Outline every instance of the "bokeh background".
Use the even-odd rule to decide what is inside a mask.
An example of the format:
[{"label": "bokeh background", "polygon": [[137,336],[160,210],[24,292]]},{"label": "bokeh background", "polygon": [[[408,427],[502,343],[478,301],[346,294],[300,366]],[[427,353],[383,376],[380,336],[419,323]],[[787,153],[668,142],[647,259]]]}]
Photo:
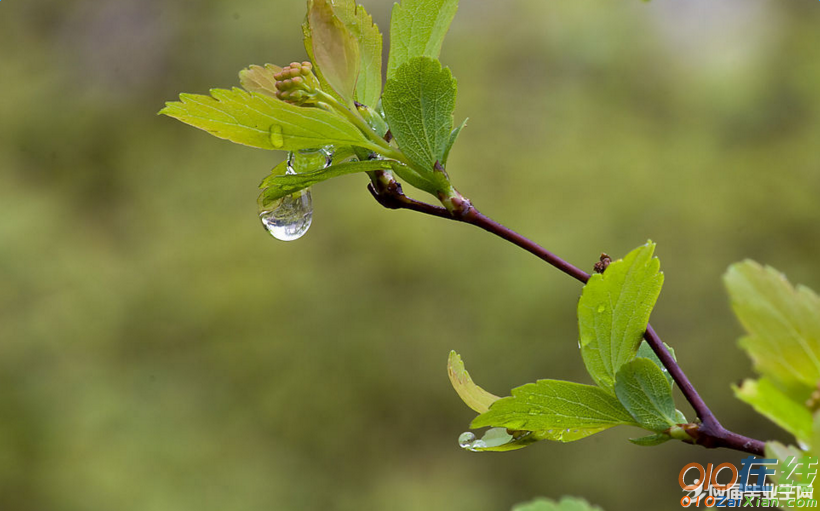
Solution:
[{"label": "bokeh background", "polygon": [[[248,65],[304,59],[300,30],[305,3],[292,0],[181,1],[3,0],[0,7],[0,506],[3,511],[508,510],[512,504],[538,496],[582,495],[610,511],[679,508],[678,472],[686,462],[739,461],[744,455],[671,443],[648,450],[625,442],[639,432],[620,427],[572,444],[543,443],[509,454],[463,452],[455,441],[474,415],[451,390],[444,368],[449,349],[459,350],[478,383],[497,394],[544,376],[588,382],[577,348],[575,309],[581,286],[538,260],[470,226],[380,208],[368,195],[362,175],[333,180],[314,189],[315,223],[306,237],[296,243],[279,243],[263,232],[256,215],[257,184],[284,155],[229,144],[155,113],[179,93],[234,86],[237,71]],[[820,4],[813,0],[497,1],[464,0],[441,56],[460,81],[457,120],[471,117],[448,166],[458,188],[485,212],[587,269],[602,251],[619,256],[650,238],[656,241],[667,281],[652,322],[726,426],[759,438],[789,439],[733,397],[730,385],[751,374],[750,362],[735,346],[741,332],[728,306],[720,277],[730,263],[749,257],[775,266],[795,281],[820,289],[820,29]],[[386,33],[392,1],[369,0],[366,4]]]}]

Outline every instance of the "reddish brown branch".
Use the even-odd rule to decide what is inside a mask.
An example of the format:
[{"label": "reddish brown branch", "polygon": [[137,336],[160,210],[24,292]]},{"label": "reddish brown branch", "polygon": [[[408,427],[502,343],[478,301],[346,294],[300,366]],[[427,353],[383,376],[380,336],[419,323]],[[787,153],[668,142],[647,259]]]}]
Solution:
[{"label": "reddish brown branch", "polygon": [[[591,275],[559,257],[525,237],[482,214],[467,201],[464,210],[454,214],[442,207],[414,200],[406,196],[397,182],[393,181],[377,189],[372,182],[368,187],[369,191],[382,206],[391,209],[405,209],[429,215],[474,225],[503,239],[527,251],[568,275],[583,283],[587,282]],[[758,455],[763,455],[765,446],[764,442],[734,433],[723,427],[701,397],[652,327],[648,325],[644,338],[654,351],[700,419],[700,423],[691,424],[686,430],[696,444],[709,448],[723,447]]]}]

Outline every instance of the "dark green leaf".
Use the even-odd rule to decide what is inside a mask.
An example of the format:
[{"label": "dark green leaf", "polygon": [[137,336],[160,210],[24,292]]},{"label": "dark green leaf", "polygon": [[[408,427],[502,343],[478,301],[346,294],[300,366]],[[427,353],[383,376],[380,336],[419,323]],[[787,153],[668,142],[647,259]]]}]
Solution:
[{"label": "dark green leaf", "polygon": [[[640,345],[640,346],[636,354],[636,358],[647,358],[651,360],[660,368],[670,384],[673,384],[673,379],[666,368],[665,368],[656,354],[649,344],[644,340]],[[665,346],[675,360],[676,360],[675,350],[665,343],[663,344]]]},{"label": "dark green leaf", "polygon": [[407,62],[416,57],[424,56],[436,59],[439,55],[444,38],[454,17],[458,7],[458,0],[404,0],[399,4],[395,4],[392,12],[390,38],[390,51],[387,78],[393,78],[400,67]]},{"label": "dark green leaf", "polygon": [[645,358],[636,358],[622,366],[617,375],[614,389],[619,400],[637,422],[644,428],[657,432],[662,432],[676,424],[676,411],[671,386],[661,370],[652,360]]},{"label": "dark green leaf", "polygon": [[471,428],[502,427],[513,430],[530,431],[553,435],[550,439],[575,440],[619,424],[637,425],[633,419],[614,396],[597,387],[569,382],[553,380],[542,380],[513,389],[511,397],[507,397],[494,402],[488,411],[472,421]]},{"label": "dark green leaf", "polygon": [[388,80],[382,101],[387,122],[400,149],[411,161],[418,172],[425,174],[433,174],[436,162],[442,162],[450,140],[453,127],[453,115],[456,93],[456,82],[449,70],[441,67],[439,61],[426,57],[420,57],[405,63],[397,72],[395,78]]}]

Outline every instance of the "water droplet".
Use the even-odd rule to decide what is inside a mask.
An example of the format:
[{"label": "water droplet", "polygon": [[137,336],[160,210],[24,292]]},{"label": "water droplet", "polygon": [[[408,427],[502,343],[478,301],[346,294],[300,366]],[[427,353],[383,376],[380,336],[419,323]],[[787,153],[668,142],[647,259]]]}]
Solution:
[{"label": "water droplet", "polygon": [[602,304],[598,306],[597,311],[599,313],[601,313],[605,311],[606,310],[606,306]]},{"label": "water droplet", "polygon": [[[275,238],[282,241],[291,241],[301,238],[308,230],[312,222],[313,209],[311,192],[309,188],[281,198],[273,207],[264,208],[259,212],[260,220],[267,231]],[[293,175],[303,172],[309,172],[328,167],[332,162],[333,148],[329,146],[321,149],[306,149],[289,153],[286,175]],[[271,128],[271,140],[275,144],[274,137],[278,136],[281,140],[281,128],[276,125]]]},{"label": "water droplet", "polygon": [[323,148],[313,149],[304,149],[289,153],[288,158],[288,174],[304,173],[326,168],[332,164],[333,148],[331,145]]},{"label": "water droplet", "polygon": [[282,198],[273,209],[261,211],[259,215],[262,223],[266,230],[275,238],[282,241],[291,241],[301,238],[308,230],[312,222],[312,197],[309,189]]},{"label": "water droplet", "polygon": [[458,441],[460,447],[462,448],[469,449],[476,440],[475,434],[471,432],[464,432],[459,436]]},{"label": "water droplet", "polygon": [[281,148],[284,144],[284,139],[282,129],[280,125],[273,124],[270,129],[270,140],[272,145],[276,148]]},{"label": "water droplet", "polygon": [[475,435],[471,432],[465,432],[460,435],[458,441],[461,448],[468,450],[475,451],[486,448],[487,446],[486,442],[480,439],[477,439]]}]

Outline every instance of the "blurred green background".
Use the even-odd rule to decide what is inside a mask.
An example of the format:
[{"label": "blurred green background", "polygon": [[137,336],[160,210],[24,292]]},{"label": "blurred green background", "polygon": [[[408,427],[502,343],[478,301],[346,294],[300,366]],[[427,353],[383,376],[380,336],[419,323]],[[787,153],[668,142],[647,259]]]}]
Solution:
[{"label": "blurred green background", "polygon": [[[625,442],[639,432],[618,427],[576,444],[543,443],[509,454],[474,454],[459,449],[456,440],[474,415],[451,390],[444,368],[450,348],[460,351],[477,382],[496,394],[545,376],[589,382],[577,350],[575,307],[581,286],[538,260],[472,227],[378,207],[365,190],[366,178],[354,175],[320,185],[314,190],[315,224],[303,240],[285,245],[264,233],[256,216],[257,184],[284,155],[232,145],[155,113],[179,93],[234,86],[238,70],[250,64],[304,59],[300,30],[305,4],[294,0],[180,1],[4,0],[0,5],[0,405],[0,509],[7,511],[503,510],[535,496],[583,495],[608,511],[679,508],[678,472],[686,462],[739,461],[744,455],[671,443],[648,450]],[[796,281],[820,290],[820,211],[820,4],[813,0],[627,1],[464,0],[441,56],[460,80],[457,120],[471,117],[448,166],[458,188],[484,212],[587,269],[602,251],[619,256],[650,238],[656,241],[667,281],[652,322],[726,426],[754,437],[788,439],[732,396],[730,385],[751,374],[749,361],[734,345],[741,332],[731,314],[720,278],[728,264],[748,257],[773,265]],[[386,33],[391,0],[372,0],[366,4]]]}]

